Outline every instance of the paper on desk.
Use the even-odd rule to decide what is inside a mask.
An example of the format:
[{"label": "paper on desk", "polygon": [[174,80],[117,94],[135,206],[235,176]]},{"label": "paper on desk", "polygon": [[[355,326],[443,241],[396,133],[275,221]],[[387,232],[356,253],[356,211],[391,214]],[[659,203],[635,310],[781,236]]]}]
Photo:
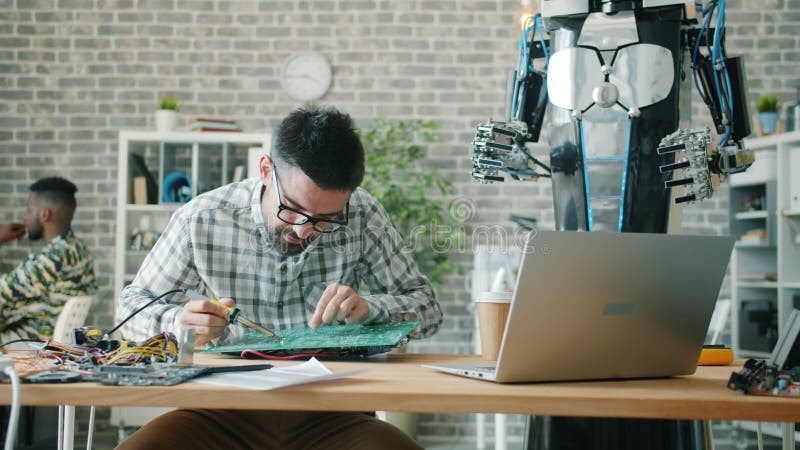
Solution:
[{"label": "paper on desk", "polygon": [[219,373],[194,379],[196,382],[220,386],[225,386],[256,390],[271,390],[296,385],[334,380],[369,371],[369,367],[334,373],[313,357],[305,363],[287,367],[275,367],[270,369],[255,371]]}]

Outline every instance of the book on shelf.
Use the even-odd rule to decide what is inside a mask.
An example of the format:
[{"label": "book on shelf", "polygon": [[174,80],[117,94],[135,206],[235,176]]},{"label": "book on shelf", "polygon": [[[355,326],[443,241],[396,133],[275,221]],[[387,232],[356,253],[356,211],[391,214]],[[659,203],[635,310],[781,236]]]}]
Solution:
[{"label": "book on shelf", "polygon": [[189,125],[193,131],[216,131],[220,132],[229,131],[242,131],[240,126],[235,121],[220,119],[198,118],[189,119]]},{"label": "book on shelf", "polygon": [[226,129],[207,127],[194,127],[193,126],[192,131],[199,132],[242,132],[242,130],[240,129]]},{"label": "book on shelf", "polygon": [[147,188],[147,182],[145,176],[134,176],[133,179],[133,204],[141,205],[148,203]]},{"label": "book on shelf", "polygon": [[[135,153],[129,153],[130,177],[132,184],[133,200],[135,204],[153,204],[157,203],[158,195],[158,185],[154,177],[148,168],[146,164],[143,156]],[[137,178],[144,179],[144,193],[140,184],[138,196],[137,199]]]},{"label": "book on shelf", "polygon": [[235,125],[237,121],[226,119],[204,118],[193,118],[189,119],[189,121],[190,126],[196,122],[222,123],[225,124],[231,124]]},{"label": "book on shelf", "polygon": [[766,230],[762,229],[753,229],[741,235],[738,239],[742,242],[754,242],[752,243],[761,242],[766,242]]},{"label": "book on shelf", "polygon": [[216,128],[230,130],[238,130],[241,128],[236,124],[219,123],[209,122],[205,122],[197,121],[190,126],[193,128],[199,128],[197,127],[206,128]]},{"label": "book on shelf", "polygon": [[771,272],[743,272],[738,274],[738,278],[740,281],[751,282],[773,282],[777,281],[777,273]]}]

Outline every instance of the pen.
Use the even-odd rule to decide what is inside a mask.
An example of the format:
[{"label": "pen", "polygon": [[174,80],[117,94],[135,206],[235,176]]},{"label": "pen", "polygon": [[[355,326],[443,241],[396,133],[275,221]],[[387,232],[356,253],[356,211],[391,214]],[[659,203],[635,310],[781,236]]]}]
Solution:
[{"label": "pen", "polygon": [[207,294],[211,296],[211,303],[221,306],[227,309],[228,313],[225,318],[231,323],[237,322],[249,328],[259,332],[283,343],[284,339],[273,331],[258,324],[253,321],[242,316],[239,308],[228,306],[218,301],[218,297],[206,282],[201,277],[201,280],[207,292]]}]

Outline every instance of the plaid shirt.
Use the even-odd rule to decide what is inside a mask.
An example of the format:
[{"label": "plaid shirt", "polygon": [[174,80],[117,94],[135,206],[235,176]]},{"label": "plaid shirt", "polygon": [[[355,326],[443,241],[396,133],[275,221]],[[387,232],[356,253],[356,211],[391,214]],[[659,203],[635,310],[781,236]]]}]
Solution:
[{"label": "plaid shirt", "polygon": [[[360,293],[369,305],[368,324],[404,320],[422,320],[422,325],[414,332],[413,337],[425,337],[435,333],[442,321],[442,314],[429,280],[419,272],[380,203],[363,189],[358,189],[350,196],[349,225],[334,232],[322,234],[298,255],[286,255],[275,248],[268,233],[261,207],[262,184],[257,178],[227,185],[199,196],[175,212],[159,240],[144,261],[133,283],[123,289],[116,317],[121,320],[156,296],[173,289],[186,288],[202,292],[204,280],[218,296],[233,298],[244,316],[269,328],[278,330],[306,326],[324,290],[332,283],[340,283],[358,290],[362,285],[369,289],[369,294]],[[183,294],[174,294],[165,302],[151,305],[122,327],[126,338],[143,339],[164,331],[179,332],[179,316],[189,298]],[[229,326],[219,342],[244,333],[242,326]]]},{"label": "plaid shirt", "polygon": [[52,336],[55,322],[69,297],[94,294],[97,288],[94,271],[94,260],[83,241],[77,238],[72,231],[68,231],[54,239],[37,253],[33,253],[10,273],[0,275],[0,340],[5,341],[18,338],[37,339]]}]

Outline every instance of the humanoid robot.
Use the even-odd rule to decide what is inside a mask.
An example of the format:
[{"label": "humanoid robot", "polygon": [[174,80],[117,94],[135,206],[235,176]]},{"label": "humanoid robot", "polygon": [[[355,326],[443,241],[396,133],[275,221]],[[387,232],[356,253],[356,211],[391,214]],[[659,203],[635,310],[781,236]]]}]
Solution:
[{"label": "humanoid robot", "polygon": [[[528,20],[520,44],[520,58],[509,89],[506,121],[489,121],[478,126],[473,144],[473,177],[482,182],[504,181],[504,173],[521,180],[552,177],[556,229],[568,230],[636,232],[668,232],[671,205],[711,198],[715,187],[730,174],[745,170],[753,161],[753,152],[745,149],[741,140],[751,132],[742,58],[726,56],[724,42],[725,0],[716,0],[704,9],[704,20],[698,16],[695,2],[668,0],[542,0],[542,14]],[[720,140],[713,143],[709,130],[680,128],[689,125],[692,80],[710,111]],[[545,113],[550,151],[550,166],[530,155],[524,143],[538,141]],[[535,67],[534,60],[544,61],[544,68]],[[716,17],[716,26],[711,28],[711,18]]]},{"label": "humanoid robot", "polygon": [[[505,121],[490,120],[478,126],[473,143],[473,177],[483,183],[504,181],[506,174],[517,181],[551,178],[557,230],[665,233],[679,228],[679,205],[712,197],[715,188],[731,174],[746,170],[754,160],[753,152],[744,149],[743,138],[751,133],[744,69],[741,58],[725,55],[725,0],[713,0],[706,5],[678,0],[542,0],[541,13],[527,20],[523,30],[517,67],[509,78]],[[690,422],[598,419],[539,418],[529,428],[547,432],[529,434],[529,448],[546,449],[577,448],[704,448],[696,432],[698,424]],[[692,84],[709,109],[719,140],[713,140],[709,129],[689,129]],[[531,154],[524,144],[538,141],[545,114],[550,154],[549,166]],[[654,440],[663,441],[663,447],[652,447]]]}]

